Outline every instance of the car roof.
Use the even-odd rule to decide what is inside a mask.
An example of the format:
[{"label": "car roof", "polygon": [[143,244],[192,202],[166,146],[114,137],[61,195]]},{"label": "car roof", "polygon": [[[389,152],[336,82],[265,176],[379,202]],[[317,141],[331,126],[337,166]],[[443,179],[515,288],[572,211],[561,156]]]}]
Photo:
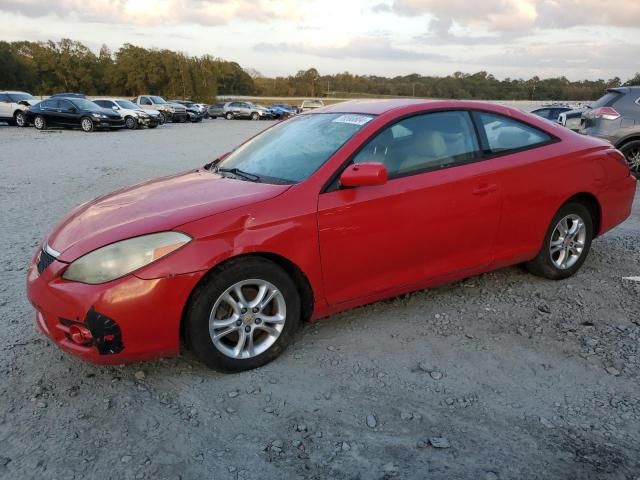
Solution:
[{"label": "car roof", "polygon": [[8,90],[4,91],[0,91],[0,94],[20,94],[24,93],[25,94],[29,94],[28,92],[20,91],[13,91]]},{"label": "car roof", "polygon": [[607,89],[607,92],[615,92],[624,94],[631,93],[636,93],[640,92],[640,86],[626,86],[624,87],[619,87],[611,88]]}]

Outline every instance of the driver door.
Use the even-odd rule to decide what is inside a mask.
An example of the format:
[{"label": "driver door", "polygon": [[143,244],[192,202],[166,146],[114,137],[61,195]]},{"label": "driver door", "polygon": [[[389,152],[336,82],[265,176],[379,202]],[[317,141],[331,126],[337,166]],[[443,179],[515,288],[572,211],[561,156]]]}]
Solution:
[{"label": "driver door", "polygon": [[469,113],[463,110],[422,114],[401,121],[383,130],[360,150],[352,162],[375,161],[385,163],[390,178],[384,185],[350,188],[334,188],[319,195],[318,219],[321,255],[325,290],[329,303],[333,305],[405,285],[409,287],[433,278],[461,275],[482,268],[492,262],[494,241],[500,218],[500,191],[497,173],[490,161],[481,161],[477,137]]}]

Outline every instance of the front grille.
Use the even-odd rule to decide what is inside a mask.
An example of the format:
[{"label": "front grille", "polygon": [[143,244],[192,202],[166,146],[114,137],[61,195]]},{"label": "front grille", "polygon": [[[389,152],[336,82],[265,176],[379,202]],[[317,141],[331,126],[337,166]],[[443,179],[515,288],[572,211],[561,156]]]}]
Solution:
[{"label": "front grille", "polygon": [[43,249],[40,253],[40,254],[37,265],[37,270],[40,275],[49,265],[51,265],[55,259],[55,257],[54,257],[48,253]]}]

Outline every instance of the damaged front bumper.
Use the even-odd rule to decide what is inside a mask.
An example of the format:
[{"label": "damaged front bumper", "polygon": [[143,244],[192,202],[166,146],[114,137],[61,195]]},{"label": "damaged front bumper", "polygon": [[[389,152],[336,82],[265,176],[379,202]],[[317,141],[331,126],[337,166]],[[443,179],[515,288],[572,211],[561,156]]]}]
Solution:
[{"label": "damaged front bumper", "polygon": [[180,323],[184,307],[191,292],[201,277],[201,272],[154,279],[144,279],[131,275],[99,285],[90,285],[63,279],[62,274],[67,267],[66,263],[54,260],[39,274],[37,266],[39,255],[37,255],[28,271],[27,280],[27,297],[36,310],[36,322],[41,331],[63,350],[95,364],[119,364],[177,355],[179,351]]}]

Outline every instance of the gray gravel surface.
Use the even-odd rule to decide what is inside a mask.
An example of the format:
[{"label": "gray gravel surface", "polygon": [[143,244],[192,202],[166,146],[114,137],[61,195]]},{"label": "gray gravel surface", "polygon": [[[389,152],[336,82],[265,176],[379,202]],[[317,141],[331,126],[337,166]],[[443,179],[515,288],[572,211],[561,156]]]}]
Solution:
[{"label": "gray gravel surface", "polygon": [[200,166],[268,125],[262,122],[207,120],[198,125],[167,125],[155,130],[83,134],[77,130],[44,132],[0,126],[0,280],[0,479],[235,479],[296,478],[367,479],[404,478],[457,479],[640,479],[640,351],[640,284],[621,278],[640,275],[640,201],[636,201],[631,220],[597,241],[582,271],[572,279],[556,283],[536,278],[515,267],[341,313],[304,327],[293,345],[279,360],[259,370],[227,376],[207,370],[187,354],[180,358],[120,367],[94,367],[62,353],[37,332],[24,289],[26,268],[37,243],[68,209],[97,195],[156,176]]}]

